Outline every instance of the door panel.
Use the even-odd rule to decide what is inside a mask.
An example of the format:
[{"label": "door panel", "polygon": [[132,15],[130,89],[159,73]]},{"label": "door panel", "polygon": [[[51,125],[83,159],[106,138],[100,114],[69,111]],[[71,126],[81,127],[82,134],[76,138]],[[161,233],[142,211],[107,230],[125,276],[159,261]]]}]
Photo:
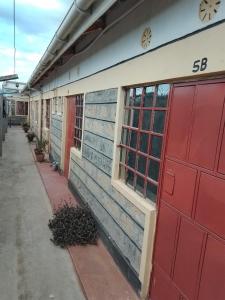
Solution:
[{"label": "door panel", "polygon": [[204,236],[204,232],[185,219],[182,219],[180,228],[178,245],[177,250],[175,266],[174,273],[174,281],[177,285],[189,299],[194,299],[197,278],[199,269],[201,253],[202,245]]},{"label": "door panel", "polygon": [[214,176],[202,173],[201,177],[198,196],[197,202],[196,217],[196,221],[198,222],[220,236],[225,239],[225,180],[217,178]]},{"label": "door panel", "polygon": [[[167,155],[173,157],[184,160],[186,156],[187,150],[187,146],[191,121],[193,105],[193,100],[195,89],[195,87],[189,86],[187,87],[179,87],[174,90],[172,102],[171,113],[170,111],[171,118],[169,123],[169,127],[167,149]],[[179,126],[176,125],[179,124]]]},{"label": "door panel", "polygon": [[218,171],[219,172],[223,174],[225,174],[225,126],[224,128],[223,135],[222,148],[221,146],[220,157]]},{"label": "door panel", "polygon": [[153,281],[153,285],[151,297],[151,300],[180,300],[180,296],[178,291],[174,286],[172,283],[172,281],[161,271],[157,268],[154,270]]},{"label": "door panel", "polygon": [[212,84],[208,85],[203,85],[196,87],[195,110],[190,147],[189,160],[191,162],[198,165],[212,170],[214,166],[216,152],[220,126],[223,108],[224,98],[224,86],[219,84]]},{"label": "door panel", "polygon": [[[172,299],[200,300],[220,300],[225,299],[225,194],[225,176],[220,174],[225,174],[225,135],[224,131],[225,113],[224,109],[225,89],[225,79],[224,82],[199,82],[174,86],[169,110],[168,133],[166,141],[162,174],[160,180],[160,195],[158,203],[159,207],[153,261],[153,267],[154,271],[151,280],[150,300]],[[168,297],[165,291],[168,290]]]},{"label": "door panel", "polygon": [[174,256],[174,251],[176,239],[176,234],[178,223],[178,214],[162,202],[160,209],[159,219],[158,224],[158,233],[157,238],[155,256],[156,254],[156,260],[160,267],[165,270],[168,274],[170,274],[172,269],[172,264]]},{"label": "door panel", "polygon": [[[187,215],[191,215],[195,185],[197,175],[197,171],[195,169],[185,166],[184,165],[170,160],[166,160],[165,164],[163,184],[162,193],[162,199],[170,204]],[[171,176],[173,179],[173,184],[172,182]]]},{"label": "door panel", "polygon": [[206,252],[203,267],[201,282],[200,287],[199,300],[225,300],[225,245],[219,241],[210,237],[208,238]]}]

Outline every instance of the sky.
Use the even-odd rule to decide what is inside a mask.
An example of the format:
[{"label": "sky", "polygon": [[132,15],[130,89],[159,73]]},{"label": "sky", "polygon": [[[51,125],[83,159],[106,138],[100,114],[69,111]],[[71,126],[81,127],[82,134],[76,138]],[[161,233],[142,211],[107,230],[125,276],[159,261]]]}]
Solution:
[{"label": "sky", "polygon": [[[44,53],[53,36],[67,12],[73,1],[71,0],[15,0],[16,18],[16,66],[15,70],[19,77],[18,81],[23,82],[27,82],[40,59]],[[14,74],[14,64],[13,13],[13,0],[0,0],[0,76]]]}]

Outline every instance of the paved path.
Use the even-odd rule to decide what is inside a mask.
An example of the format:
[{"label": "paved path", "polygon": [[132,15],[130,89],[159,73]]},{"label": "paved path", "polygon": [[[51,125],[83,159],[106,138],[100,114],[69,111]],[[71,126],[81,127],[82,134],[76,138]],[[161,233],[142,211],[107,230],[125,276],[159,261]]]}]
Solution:
[{"label": "paved path", "polygon": [[3,156],[0,160],[0,300],[46,300],[50,299],[61,300],[85,300],[77,278],[75,274],[67,251],[61,249],[56,247],[49,241],[50,233],[47,225],[51,212],[49,201],[41,180],[34,163],[32,155],[24,134],[19,128],[10,128],[6,136],[6,140],[3,147]]}]

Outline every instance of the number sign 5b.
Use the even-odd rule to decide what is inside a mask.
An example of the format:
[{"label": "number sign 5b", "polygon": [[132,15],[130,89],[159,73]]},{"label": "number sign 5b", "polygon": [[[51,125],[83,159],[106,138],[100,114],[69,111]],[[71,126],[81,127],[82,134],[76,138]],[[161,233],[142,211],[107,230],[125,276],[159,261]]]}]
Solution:
[{"label": "number sign 5b", "polygon": [[200,59],[202,60],[195,60],[193,64],[193,67],[192,72],[197,73],[195,72],[201,71],[205,71],[207,68],[208,59],[205,57],[205,58]]}]

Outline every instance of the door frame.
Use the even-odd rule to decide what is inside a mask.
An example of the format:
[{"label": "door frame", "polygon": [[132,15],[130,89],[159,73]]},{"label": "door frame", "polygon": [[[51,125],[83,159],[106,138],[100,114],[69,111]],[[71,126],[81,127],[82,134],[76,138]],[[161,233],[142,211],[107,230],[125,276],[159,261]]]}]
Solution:
[{"label": "door frame", "polygon": [[66,111],[65,130],[65,144],[64,163],[64,175],[68,180],[69,175],[70,163],[70,156],[71,148],[73,144],[72,139],[73,139],[74,131],[74,126],[71,126],[71,124],[74,124],[75,114],[75,97],[73,96],[70,96],[66,97],[66,99],[67,104],[66,105]]}]

